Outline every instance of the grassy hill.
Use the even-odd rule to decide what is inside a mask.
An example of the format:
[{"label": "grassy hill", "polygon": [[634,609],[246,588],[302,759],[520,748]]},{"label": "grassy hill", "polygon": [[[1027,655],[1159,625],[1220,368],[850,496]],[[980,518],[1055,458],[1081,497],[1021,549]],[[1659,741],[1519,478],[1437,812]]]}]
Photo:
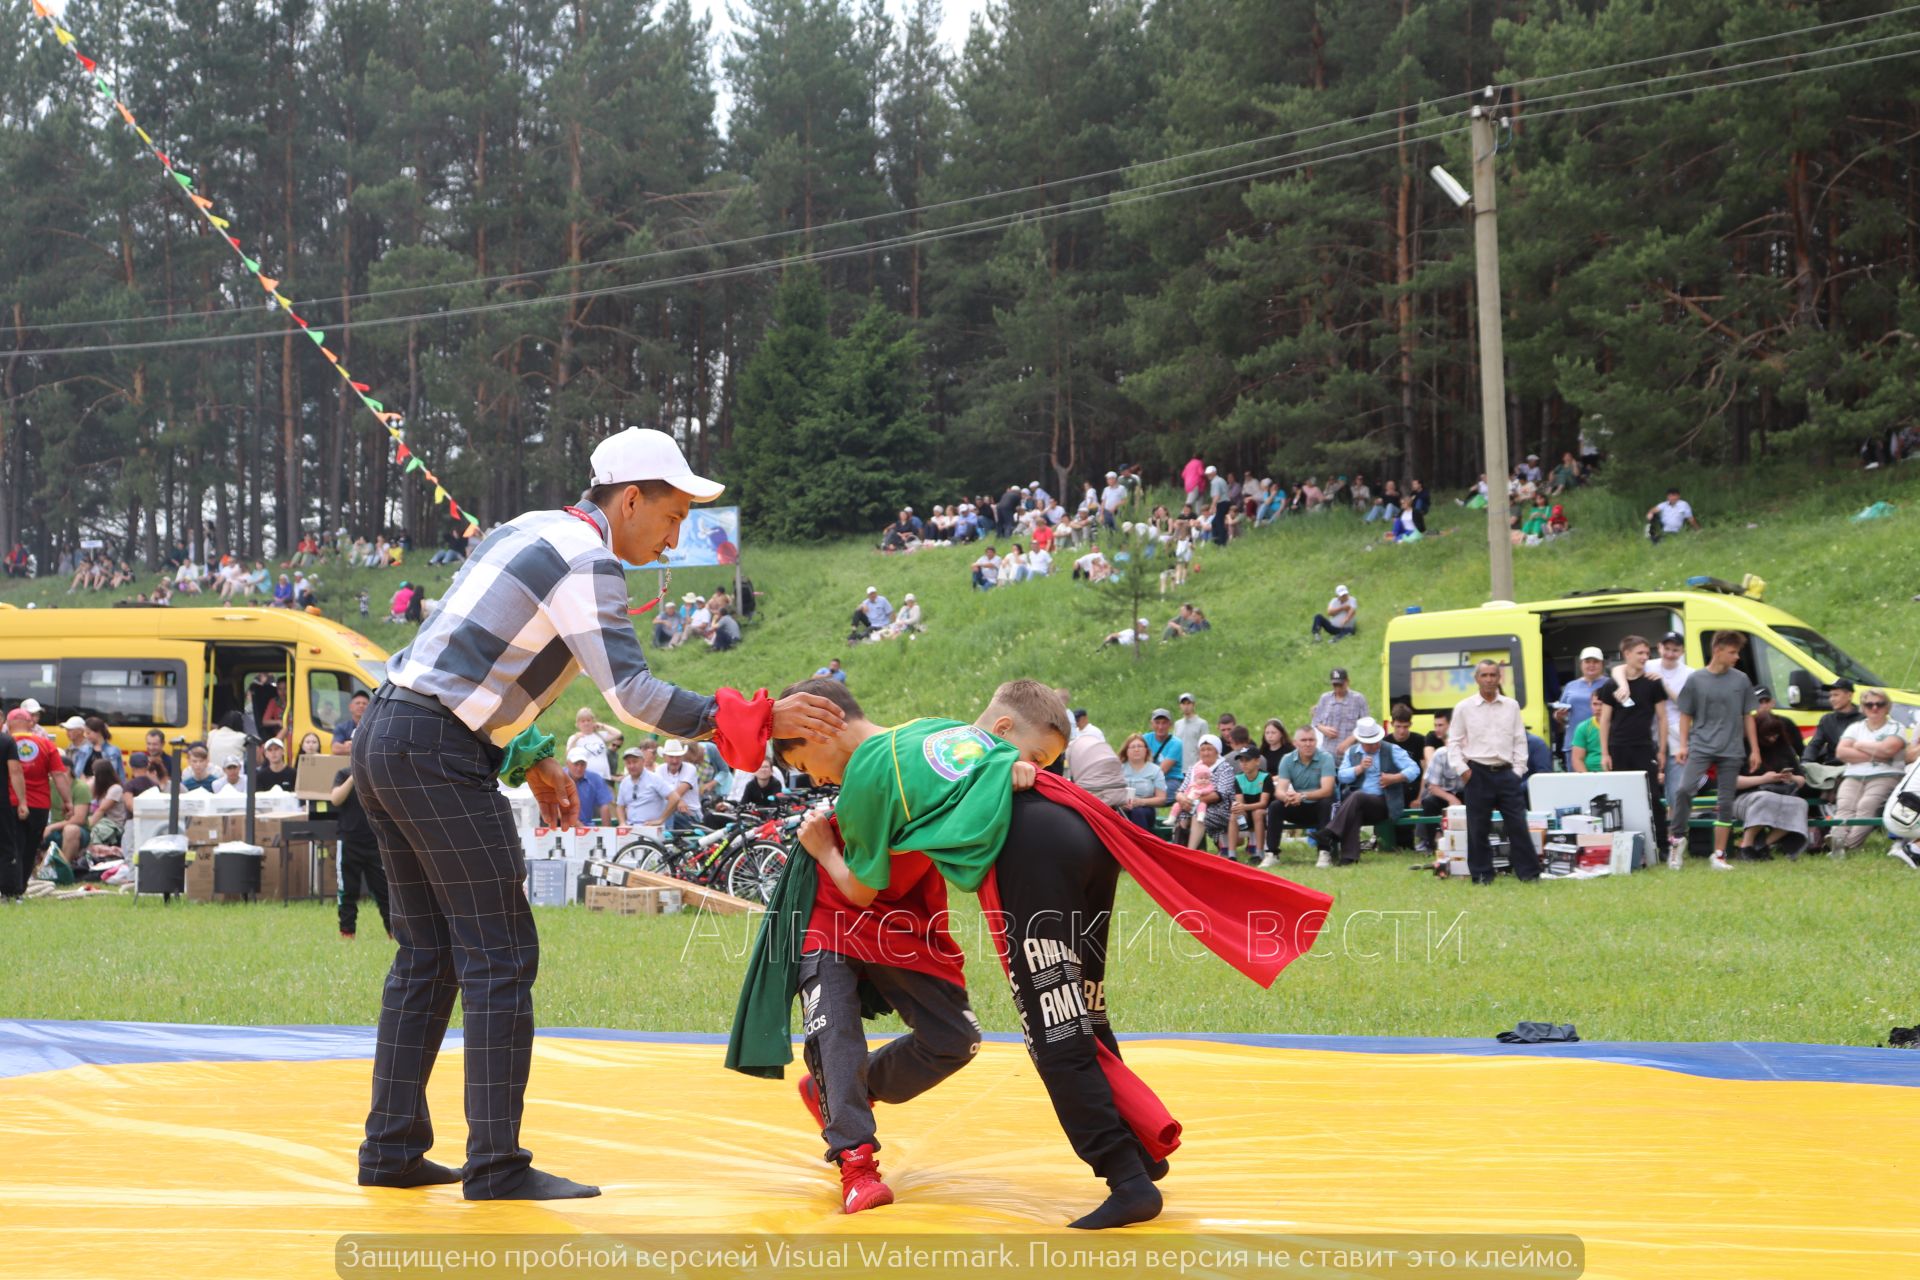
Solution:
[{"label": "grassy hill", "polygon": [[[1209,720],[1225,709],[1254,723],[1276,713],[1293,726],[1313,704],[1334,661],[1354,669],[1356,685],[1376,700],[1381,692],[1380,641],[1386,616],[1414,605],[1428,611],[1478,605],[1487,594],[1484,515],[1456,506],[1451,494],[1439,496],[1427,540],[1403,547],[1380,542],[1377,529],[1342,511],[1294,519],[1201,554],[1196,578],[1146,609],[1156,632],[1183,598],[1200,603],[1215,624],[1212,632],[1133,652],[1096,648],[1101,635],[1126,624],[1129,606],[1064,576],[979,593],[969,588],[972,547],[936,548],[901,556],[881,556],[867,539],[801,546],[745,546],[743,563],[762,603],[737,652],[650,651],[660,675],[689,687],[779,688],[839,656],[862,702],[883,722],[924,714],[970,715],[1002,679],[1026,675],[1069,688],[1111,737],[1145,723],[1147,712],[1191,690]],[[1583,489],[1567,503],[1574,531],[1551,545],[1515,548],[1516,578],[1522,600],[1599,587],[1677,588],[1691,574],[1767,579],[1767,600],[1803,618],[1895,684],[1911,688],[1920,672],[1920,573],[1920,466],[1890,471],[1681,476],[1706,530],[1653,545],[1642,536],[1639,515],[1659,494]],[[384,602],[402,578],[426,583],[432,597],[444,591],[452,570],[427,566],[423,555],[399,570],[323,570],[323,603],[330,615],[396,650],[412,631],[386,622]],[[925,608],[930,631],[916,639],[847,647],[847,616],[871,583],[896,603],[913,590]],[[1362,634],[1336,646],[1309,644],[1309,622],[1341,581],[1361,603]],[[0,586],[0,600],[49,606],[80,604],[61,581]],[[542,723],[563,732],[579,704],[607,710],[597,691],[582,680]],[[709,568],[676,573],[672,593],[709,590],[732,574]],[[1855,522],[1852,515],[1881,498],[1900,508],[1892,518]],[[374,598],[372,618],[360,620],[354,598],[363,586]],[[654,575],[636,574],[635,600],[653,596]]]}]

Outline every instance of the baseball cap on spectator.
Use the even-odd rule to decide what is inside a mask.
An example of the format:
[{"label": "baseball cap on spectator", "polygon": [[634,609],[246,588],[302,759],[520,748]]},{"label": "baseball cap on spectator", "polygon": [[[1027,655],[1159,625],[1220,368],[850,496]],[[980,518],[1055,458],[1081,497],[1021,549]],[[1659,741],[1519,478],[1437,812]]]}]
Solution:
[{"label": "baseball cap on spectator", "polygon": [[639,757],[642,755],[641,749],[637,746],[626,748],[622,753],[622,758]]},{"label": "baseball cap on spectator", "polygon": [[1090,718],[1090,714],[1087,708],[1080,708],[1073,710],[1072,714],[1075,719]]},{"label": "baseball cap on spectator", "polygon": [[1836,680],[1831,684],[1826,687],[1830,690],[1837,689],[1845,690],[1851,692],[1855,690],[1855,686],[1854,682],[1847,678],[1843,677]]},{"label": "baseball cap on spectator", "polygon": [[1150,719],[1155,720],[1164,718],[1169,720],[1172,718],[1169,710],[1165,708],[1156,708],[1151,714]]},{"label": "baseball cap on spectator", "polygon": [[1117,478],[1118,473],[1114,471],[1110,470],[1105,473],[1106,478],[1112,479]]},{"label": "baseball cap on spectator", "polygon": [[1684,634],[1678,631],[1670,631],[1662,637],[1661,643],[1664,644],[1670,643],[1684,646],[1685,642],[1685,638]]},{"label": "baseball cap on spectator", "polygon": [[1354,733],[1356,741],[1367,744],[1380,742],[1385,737],[1385,731],[1377,720],[1370,716],[1361,718],[1356,722]]},{"label": "baseball cap on spectator", "polygon": [[1349,674],[1347,669],[1340,667],[1332,668],[1329,674],[1329,684],[1345,683],[1349,682]]},{"label": "baseball cap on spectator", "polygon": [[38,715],[44,710],[37,700],[30,697],[23,700],[19,705],[19,709],[31,715]]},{"label": "baseball cap on spectator", "polygon": [[[576,747],[569,751],[566,758],[569,763],[579,762],[584,763],[590,759],[589,753],[583,748]],[[637,750],[630,750],[630,754],[638,754]]]},{"label": "baseball cap on spectator", "polygon": [[1140,617],[1136,619],[1136,626],[1147,627],[1151,625],[1148,619],[1144,617]]},{"label": "baseball cap on spectator", "polygon": [[1194,702],[1196,700],[1193,694],[1189,692],[1183,693],[1179,696],[1178,701],[1182,703]]},{"label": "baseball cap on spectator", "polygon": [[1771,702],[1775,701],[1774,696],[1768,686],[1760,686],[1755,689],[1755,696],[1757,701],[1767,702]]},{"label": "baseball cap on spectator", "polygon": [[1217,474],[1217,467],[1208,464],[1205,469],[1205,474]]},{"label": "baseball cap on spectator", "polygon": [[127,763],[129,768],[133,770],[144,770],[148,764],[147,752],[141,751],[134,751],[128,756]]},{"label": "baseball cap on spectator", "polygon": [[1604,653],[1598,646],[1588,646],[1579,653],[1579,660],[1584,661],[1590,659],[1604,661]]},{"label": "baseball cap on spectator", "polygon": [[85,720],[78,715],[69,717],[61,726],[67,729],[84,730],[86,726]]},{"label": "baseball cap on spectator", "polygon": [[1336,585],[1336,596],[1343,596],[1349,594],[1349,590],[1348,586],[1344,584]]},{"label": "baseball cap on spectator", "polygon": [[915,593],[909,592],[904,595],[904,602],[912,602],[916,601]]},{"label": "baseball cap on spectator", "polygon": [[237,754],[229,754],[223,759],[222,768],[240,767],[244,767],[244,758]]},{"label": "baseball cap on spectator", "polygon": [[878,590],[876,586],[871,585],[865,589],[865,594],[870,595],[878,594]]},{"label": "baseball cap on spectator", "polygon": [[676,442],[666,433],[649,428],[631,427],[600,442],[591,454],[591,485],[632,483],[647,480],[662,480],[699,502],[712,501],[724,491],[724,485],[694,474]]},{"label": "baseball cap on spectator", "polygon": [[280,738],[276,737],[269,739],[262,745],[263,749],[276,746],[281,747],[284,751],[286,744]]}]

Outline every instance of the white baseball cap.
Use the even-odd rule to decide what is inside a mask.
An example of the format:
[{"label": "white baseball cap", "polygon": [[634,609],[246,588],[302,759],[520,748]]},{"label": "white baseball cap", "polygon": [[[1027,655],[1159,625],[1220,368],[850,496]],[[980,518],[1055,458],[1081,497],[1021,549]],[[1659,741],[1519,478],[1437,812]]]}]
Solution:
[{"label": "white baseball cap", "polygon": [[267,740],[263,745],[263,749],[277,746],[284,750],[286,745],[280,738],[275,737]]},{"label": "white baseball cap", "polygon": [[865,589],[865,594],[870,595],[878,594],[878,590],[877,587],[871,585]]},{"label": "white baseball cap", "polygon": [[62,727],[70,730],[86,728],[86,721],[81,717],[76,715],[70,717],[63,723]]},{"label": "white baseball cap", "polygon": [[223,761],[223,768],[229,768],[244,767],[244,760],[239,754],[228,754]]},{"label": "white baseball cap", "polygon": [[1205,469],[1205,474],[1213,474],[1217,473],[1217,468],[1209,464]]},{"label": "white baseball cap", "polygon": [[916,598],[915,594],[911,592],[905,593],[904,600],[907,602],[915,602]]},{"label": "white baseball cap", "polygon": [[1336,596],[1349,594],[1349,590],[1348,586],[1344,584],[1336,585]]},{"label": "white baseball cap", "polygon": [[1111,470],[1105,473],[1107,478],[1117,478],[1118,473]]},{"label": "white baseball cap", "polygon": [[43,709],[36,699],[30,697],[23,700],[19,705],[19,709],[26,712],[30,715],[39,715]]},{"label": "white baseball cap", "polygon": [[583,748],[576,747],[568,752],[567,759],[569,763],[577,762],[586,763],[590,758],[589,753]]},{"label": "white baseball cap", "polygon": [[1590,659],[1604,662],[1604,653],[1598,646],[1588,646],[1580,652],[1579,659],[1583,661]]},{"label": "white baseball cap", "polygon": [[696,501],[712,501],[724,491],[723,485],[694,474],[677,443],[666,433],[652,429],[631,427],[600,442],[591,455],[591,485],[661,480],[688,494]]},{"label": "white baseball cap", "polygon": [[1136,621],[1136,626],[1146,627],[1151,625],[1148,619],[1144,617],[1140,617]]},{"label": "white baseball cap", "polygon": [[660,748],[662,755],[669,757],[681,757],[687,755],[687,745],[679,739],[669,738]]}]

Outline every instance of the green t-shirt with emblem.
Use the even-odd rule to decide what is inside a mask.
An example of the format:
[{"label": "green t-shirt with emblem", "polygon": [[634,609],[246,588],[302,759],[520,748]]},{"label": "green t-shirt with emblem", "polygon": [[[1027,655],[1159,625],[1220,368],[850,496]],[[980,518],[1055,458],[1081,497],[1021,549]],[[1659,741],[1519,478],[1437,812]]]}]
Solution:
[{"label": "green t-shirt with emblem", "polygon": [[963,722],[928,718],[887,730],[865,741],[849,757],[835,809],[849,869],[865,885],[879,890],[889,887],[891,854],[897,850],[923,852],[952,884],[966,891],[976,890],[1000,852],[1010,823],[1012,804],[1011,767],[1020,757],[1014,746]]}]

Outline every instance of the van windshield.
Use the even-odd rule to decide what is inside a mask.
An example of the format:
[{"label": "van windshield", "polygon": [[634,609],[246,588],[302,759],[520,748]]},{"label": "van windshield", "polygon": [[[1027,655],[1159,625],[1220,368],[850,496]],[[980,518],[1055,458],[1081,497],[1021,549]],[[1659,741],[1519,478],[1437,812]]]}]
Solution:
[{"label": "van windshield", "polygon": [[1805,627],[1777,626],[1773,628],[1777,634],[1802,648],[1805,653],[1840,677],[1862,684],[1880,686],[1885,682],[1836,645],[1817,632]]}]

